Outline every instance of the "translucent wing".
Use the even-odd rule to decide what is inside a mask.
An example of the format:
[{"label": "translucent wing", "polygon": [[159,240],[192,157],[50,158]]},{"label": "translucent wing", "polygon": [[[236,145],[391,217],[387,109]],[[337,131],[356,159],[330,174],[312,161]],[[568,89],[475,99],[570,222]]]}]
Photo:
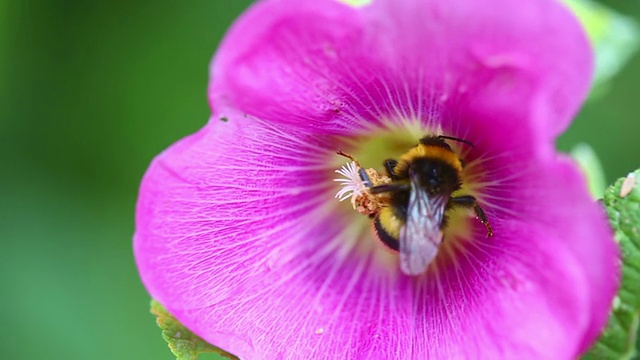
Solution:
[{"label": "translucent wing", "polygon": [[400,266],[402,271],[408,275],[418,275],[424,272],[428,266],[437,254],[443,235],[441,228],[445,210],[448,199],[448,195],[440,194],[431,197],[418,183],[417,180],[412,179],[410,197],[407,212],[406,224],[400,229],[399,240]]}]

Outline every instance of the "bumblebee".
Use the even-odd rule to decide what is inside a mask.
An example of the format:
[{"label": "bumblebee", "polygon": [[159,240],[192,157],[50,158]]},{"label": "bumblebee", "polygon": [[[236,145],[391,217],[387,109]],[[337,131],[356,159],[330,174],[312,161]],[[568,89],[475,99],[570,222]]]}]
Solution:
[{"label": "bumblebee", "polygon": [[[370,215],[374,220],[374,228],[380,240],[389,248],[399,252],[401,270],[408,275],[418,275],[424,272],[437,254],[440,245],[443,241],[443,231],[447,223],[446,212],[453,207],[462,207],[473,208],[477,217],[487,229],[487,238],[494,235],[485,213],[472,195],[452,196],[462,185],[463,162],[456,154],[446,140],[457,141],[473,147],[472,143],[462,139],[441,135],[437,136],[429,135],[420,139],[417,145],[401,156],[398,160],[388,159],[383,162],[387,175],[378,177],[388,180],[383,182],[371,181],[371,169],[366,171],[360,167],[359,174],[370,198],[383,199],[377,209]],[[342,152],[337,153],[355,160]]]}]

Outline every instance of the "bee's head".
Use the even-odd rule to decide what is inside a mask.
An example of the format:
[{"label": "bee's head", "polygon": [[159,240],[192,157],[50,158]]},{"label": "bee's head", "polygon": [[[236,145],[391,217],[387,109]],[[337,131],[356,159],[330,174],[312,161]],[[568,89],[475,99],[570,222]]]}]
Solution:
[{"label": "bee's head", "polygon": [[409,170],[411,178],[416,178],[421,187],[425,188],[429,194],[451,194],[460,187],[460,177],[458,172],[452,165],[441,159],[435,158],[425,158],[416,158],[411,164]]}]

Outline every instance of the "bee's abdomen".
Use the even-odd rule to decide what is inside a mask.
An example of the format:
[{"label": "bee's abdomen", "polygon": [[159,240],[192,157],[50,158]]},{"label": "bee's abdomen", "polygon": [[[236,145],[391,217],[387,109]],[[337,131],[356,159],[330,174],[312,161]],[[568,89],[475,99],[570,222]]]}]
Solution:
[{"label": "bee's abdomen", "polygon": [[376,217],[374,223],[374,227],[377,235],[381,242],[394,251],[399,251],[399,243],[398,239],[401,223],[393,214],[389,208],[384,208]]},{"label": "bee's abdomen", "polygon": [[379,216],[375,218],[374,224],[375,230],[378,237],[382,243],[391,249],[395,251],[399,251],[399,244],[398,239],[395,238],[388,233],[381,224]]}]

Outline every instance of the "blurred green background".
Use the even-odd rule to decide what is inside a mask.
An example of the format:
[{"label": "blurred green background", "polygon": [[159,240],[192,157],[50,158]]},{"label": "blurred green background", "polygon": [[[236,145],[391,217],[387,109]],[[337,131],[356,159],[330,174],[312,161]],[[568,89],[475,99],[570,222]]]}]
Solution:
[{"label": "blurred green background", "polygon": [[[173,359],[149,312],[149,298],[139,280],[132,257],[131,240],[138,183],[152,157],[178,139],[199,129],[208,119],[206,95],[209,61],[226,28],[251,1],[119,1],[0,1],[0,157],[2,172],[0,179],[0,285],[0,319],[4,327],[0,342],[2,359]],[[570,131],[560,139],[559,148],[567,150],[580,141],[590,143],[602,160],[609,182],[640,166],[639,158],[640,58],[636,55],[611,84],[609,92],[586,105]],[[604,2],[623,13],[640,19],[638,1]]]}]

